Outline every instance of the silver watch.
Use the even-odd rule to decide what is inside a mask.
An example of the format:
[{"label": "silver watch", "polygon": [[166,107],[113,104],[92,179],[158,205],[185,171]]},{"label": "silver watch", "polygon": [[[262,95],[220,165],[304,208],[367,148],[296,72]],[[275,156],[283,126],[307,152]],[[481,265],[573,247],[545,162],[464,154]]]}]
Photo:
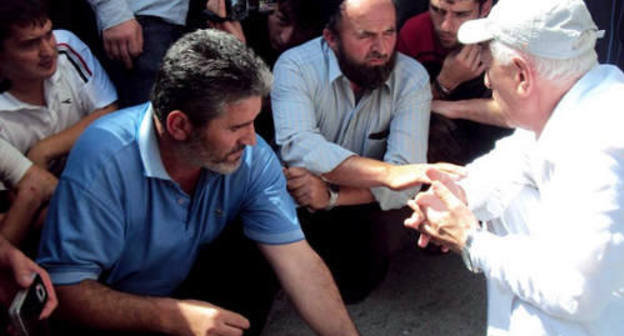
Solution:
[{"label": "silver watch", "polygon": [[476,226],[478,227],[469,229],[466,233],[466,240],[464,245],[461,251],[461,256],[463,261],[465,265],[468,270],[474,273],[479,273],[482,271],[474,265],[473,265],[470,253],[470,249],[473,243],[475,233],[481,231],[481,226]]},{"label": "silver watch", "polygon": [[339,190],[339,186],[334,184],[328,184],[329,200],[328,204],[325,208],[326,211],[333,209],[336,205],[337,200],[338,198]]}]

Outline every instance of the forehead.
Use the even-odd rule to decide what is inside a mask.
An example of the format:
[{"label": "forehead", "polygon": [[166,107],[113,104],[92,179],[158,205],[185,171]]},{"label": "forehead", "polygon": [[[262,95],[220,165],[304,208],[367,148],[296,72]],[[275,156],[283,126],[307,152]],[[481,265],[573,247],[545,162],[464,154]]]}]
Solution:
[{"label": "forehead", "polygon": [[22,24],[15,24],[11,26],[10,32],[10,36],[7,37],[7,40],[11,39],[16,41],[20,41],[34,39],[38,38],[45,34],[52,29],[52,24],[49,18],[41,21],[37,20]]},{"label": "forehead", "polygon": [[440,8],[456,11],[470,11],[479,7],[479,0],[430,0],[430,5]]},{"label": "forehead", "polygon": [[348,0],[344,2],[343,15],[343,22],[346,27],[350,27],[357,30],[371,31],[387,29],[396,25],[396,11],[392,0]]}]

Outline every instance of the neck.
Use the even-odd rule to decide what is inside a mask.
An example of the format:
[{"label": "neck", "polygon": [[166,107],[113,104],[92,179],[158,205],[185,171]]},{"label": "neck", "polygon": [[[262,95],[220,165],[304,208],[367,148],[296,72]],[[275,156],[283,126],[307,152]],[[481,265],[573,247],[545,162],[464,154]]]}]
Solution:
[{"label": "neck", "polygon": [[201,167],[195,166],[188,164],[188,160],[180,154],[185,152],[178,150],[179,145],[164,132],[159,122],[155,120],[154,124],[157,132],[157,139],[162,162],[165,169],[170,176],[188,195],[192,196],[201,172]]},{"label": "neck", "polygon": [[544,93],[537,98],[536,109],[543,112],[538,114],[533,123],[532,129],[535,133],[537,138],[539,138],[557,106],[563,97],[572,87],[578,79],[575,79],[563,85],[556,85],[551,81],[544,81],[540,88],[538,88],[538,92]]},{"label": "neck", "polygon": [[11,87],[9,91],[11,94],[21,101],[24,102],[35,105],[46,106],[45,96],[44,95],[44,80],[39,80],[34,83],[30,81],[11,80]]}]

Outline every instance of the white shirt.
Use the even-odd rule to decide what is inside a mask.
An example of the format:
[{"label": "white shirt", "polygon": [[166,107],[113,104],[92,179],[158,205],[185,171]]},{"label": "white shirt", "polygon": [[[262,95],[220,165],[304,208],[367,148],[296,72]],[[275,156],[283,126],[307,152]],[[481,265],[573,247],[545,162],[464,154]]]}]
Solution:
[{"label": "white shirt", "polygon": [[[65,130],[95,110],[105,107],[117,100],[116,90],[104,70],[85,44],[71,32],[62,30],[54,30],[57,43],[57,48],[59,52],[57,70],[52,76],[44,81],[44,93],[47,106],[32,105],[19,100],[7,91],[0,95],[0,136],[21,153],[25,153],[40,140]],[[3,163],[3,176],[17,174],[4,170],[17,168],[5,167]]]},{"label": "white shirt", "polygon": [[482,269],[488,281],[488,335],[624,335],[624,130],[624,116],[621,106],[624,89],[624,75],[617,67],[602,65],[592,69],[569,90],[556,107],[538,140],[529,132],[520,130],[499,142],[492,152],[469,165],[470,175],[463,184],[471,207],[480,220],[498,219],[490,223],[489,230],[476,234],[470,252],[473,264]]}]

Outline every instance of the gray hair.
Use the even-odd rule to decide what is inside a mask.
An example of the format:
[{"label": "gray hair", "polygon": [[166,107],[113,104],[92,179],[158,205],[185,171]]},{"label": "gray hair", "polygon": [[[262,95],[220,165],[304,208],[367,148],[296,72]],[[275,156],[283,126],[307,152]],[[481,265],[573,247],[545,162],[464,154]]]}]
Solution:
[{"label": "gray hair", "polygon": [[503,65],[509,65],[515,56],[527,60],[530,64],[542,78],[555,82],[567,83],[568,81],[576,79],[582,76],[598,63],[596,50],[592,49],[576,57],[568,59],[556,59],[548,58],[532,55],[516,49],[496,40],[492,40],[489,45],[492,56],[497,62]]},{"label": "gray hair", "polygon": [[223,114],[225,105],[253,96],[265,97],[269,94],[272,82],[272,75],[266,64],[241,42],[230,34],[212,29],[195,31],[184,36],[171,46],[164,57],[151,94],[151,100],[155,114],[163,124],[172,110],[180,110],[188,116],[192,124],[199,127],[206,125],[209,121]]}]

